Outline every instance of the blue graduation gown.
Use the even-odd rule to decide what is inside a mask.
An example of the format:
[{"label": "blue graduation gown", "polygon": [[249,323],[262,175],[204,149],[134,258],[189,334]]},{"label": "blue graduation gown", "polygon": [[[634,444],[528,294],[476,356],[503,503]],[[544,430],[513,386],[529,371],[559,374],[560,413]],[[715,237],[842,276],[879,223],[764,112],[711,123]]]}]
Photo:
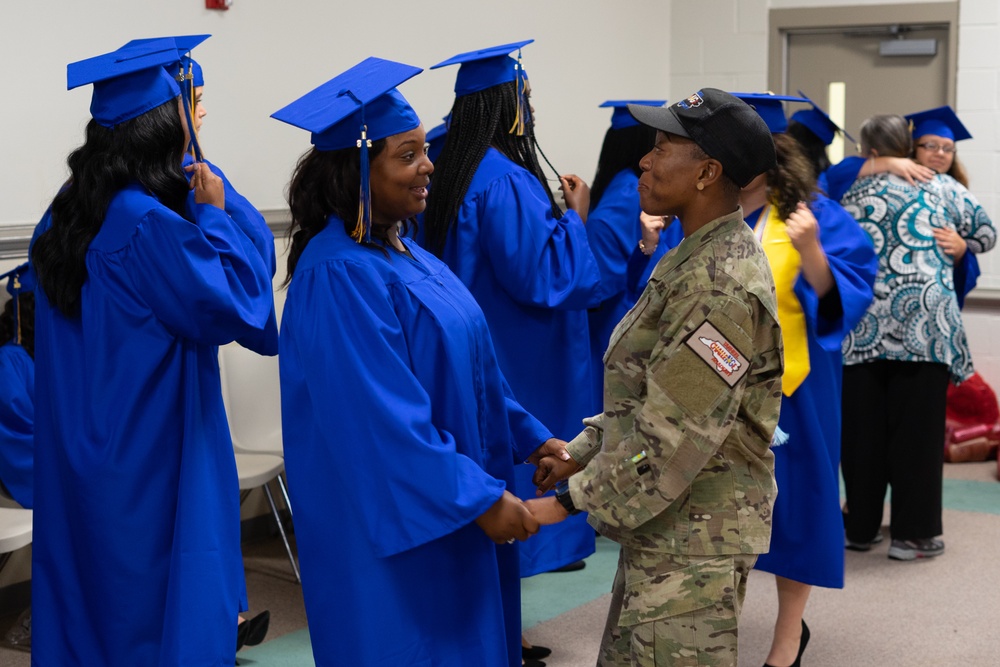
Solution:
[{"label": "blue graduation gown", "polygon": [[528,456],[552,434],[517,403],[503,378],[483,314],[469,292],[438,258],[405,240],[413,256],[359,246],[345,233],[342,221],[332,216],[326,228],[311,240],[300,257],[285,302],[280,340],[280,372],[284,447],[313,652],[317,665],[493,667],[520,665],[520,597],[517,546],[495,545],[473,521],[495,503],[513,479],[513,462]]},{"label": "blue graduation gown", "polygon": [[821,301],[801,273],[794,289],[806,317],[810,370],[805,380],[791,396],[782,398],[779,427],[790,436],[788,442],[773,448],[778,495],[774,505],[770,552],[759,556],[755,568],[803,583],[834,588],[844,587],[844,536],[840,505],[839,482],[842,371],[841,342],[865,313],[872,299],[872,288],[877,270],[877,257],[868,237],[852,217],[838,204],[822,196],[817,196],[810,206],[820,227],[820,241],[827,257],[836,287]]},{"label": "blue graduation gown", "polygon": [[590,339],[593,401],[599,407],[603,401],[603,358],[614,327],[635,303],[626,292],[627,262],[642,235],[640,220],[641,209],[637,189],[638,177],[630,168],[617,173],[608,184],[597,206],[590,211],[586,227],[588,240],[600,272],[600,304],[588,311]]},{"label": "blue graduation gown", "polygon": [[[832,200],[839,202],[857,179],[860,171],[864,167],[865,159],[859,156],[849,156],[837,164],[830,167],[821,175],[818,184]],[[953,273],[956,296],[960,308],[964,307],[964,301],[969,292],[973,290],[981,273],[977,257],[974,253],[967,251],[960,261],[954,263]]]},{"label": "blue graduation gown", "polygon": [[[254,244],[270,271],[272,278],[276,271],[276,262],[273,235],[261,213],[242,195],[236,190],[221,169],[205,159],[204,163],[223,181],[225,198],[225,211],[249,237]],[[278,352],[278,334],[276,312],[273,308],[268,323],[264,328],[236,341],[242,346],[263,355],[272,356]],[[189,153],[185,153],[182,165],[186,167],[195,162]]]},{"label": "blue graduation gown", "polygon": [[[547,194],[532,174],[490,147],[476,170],[446,244],[443,259],[468,287],[485,314],[503,372],[519,401],[558,437],[567,440],[582,430],[582,419],[599,411],[591,391],[591,361],[586,309],[600,304],[600,273],[588,242],[584,225],[577,214],[570,210],[559,220],[553,216]],[[522,546],[521,572],[523,577],[551,570],[581,559],[594,551],[594,533],[582,514],[545,528]],[[521,498],[534,498],[533,466],[521,464],[516,471],[516,491]]]},{"label": "blue graduation gown", "polygon": [[34,361],[23,347],[11,341],[0,347],[0,481],[11,495],[21,506],[29,509],[33,507],[33,488],[34,378]]},{"label": "blue graduation gown", "polygon": [[[32,571],[33,664],[69,666],[200,665],[233,666],[237,613],[246,608],[240,537],[238,478],[221,392],[217,347],[238,338],[261,335],[273,309],[271,275],[257,248],[267,239],[251,239],[223,210],[188,199],[189,221],[163,206],[136,183],[117,193],[86,255],[88,276],[80,295],[80,316],[69,320],[49,303],[42,289],[36,290],[35,522]],[[39,225],[36,236],[51,223],[48,214]]]}]

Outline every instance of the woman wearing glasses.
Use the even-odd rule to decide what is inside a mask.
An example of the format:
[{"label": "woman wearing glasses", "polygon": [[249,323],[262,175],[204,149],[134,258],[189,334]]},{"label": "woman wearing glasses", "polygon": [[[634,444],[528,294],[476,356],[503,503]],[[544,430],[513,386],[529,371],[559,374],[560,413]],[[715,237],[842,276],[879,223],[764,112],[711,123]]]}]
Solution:
[{"label": "woman wearing glasses", "polygon": [[[945,106],[904,116],[910,125],[913,142],[912,151],[906,156],[876,155],[850,157],[826,171],[827,192],[831,199],[839,200],[857,179],[878,174],[891,173],[906,179],[911,185],[929,181],[937,174],[947,174],[965,188],[970,187],[967,173],[957,157],[956,142],[973,137],[950,106]],[[965,297],[976,285],[981,272],[975,254],[967,252],[967,243],[953,230],[935,230],[935,238],[942,250],[954,260],[953,276],[959,309],[963,307]]]},{"label": "woman wearing glasses", "polygon": [[[874,302],[844,343],[842,468],[849,511],[845,515],[847,548],[866,552],[879,538],[887,486],[892,485],[889,557],[901,561],[942,554],[942,474],[946,392],[949,382],[961,383],[973,374],[972,361],[956,297],[953,269],[959,245],[974,253],[990,251],[997,241],[994,225],[971,193],[952,177],[942,173],[915,185],[893,175],[884,173],[858,179],[840,201],[871,237],[879,259]],[[863,155],[907,157],[912,151],[912,137],[907,120],[900,116],[873,116],[860,128]],[[924,131],[917,143],[932,143]]]}]

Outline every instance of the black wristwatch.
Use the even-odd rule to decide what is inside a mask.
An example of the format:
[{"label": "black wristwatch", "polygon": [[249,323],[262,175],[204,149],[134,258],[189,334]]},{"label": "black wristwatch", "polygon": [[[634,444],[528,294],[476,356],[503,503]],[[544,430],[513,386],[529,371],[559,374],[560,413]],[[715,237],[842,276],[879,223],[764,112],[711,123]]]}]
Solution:
[{"label": "black wristwatch", "polygon": [[555,488],[555,496],[557,500],[570,515],[574,515],[580,513],[580,510],[576,508],[570,494],[567,481],[560,481]]}]

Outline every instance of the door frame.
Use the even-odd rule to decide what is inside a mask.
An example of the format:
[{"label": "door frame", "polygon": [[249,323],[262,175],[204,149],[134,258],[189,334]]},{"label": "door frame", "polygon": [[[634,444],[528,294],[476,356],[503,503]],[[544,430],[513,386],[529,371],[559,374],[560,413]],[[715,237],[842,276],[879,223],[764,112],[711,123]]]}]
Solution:
[{"label": "door frame", "polygon": [[787,95],[788,47],[789,36],[799,31],[847,29],[853,27],[890,26],[900,24],[944,24],[948,26],[949,40],[946,91],[948,103],[954,107],[956,98],[958,55],[959,1],[898,4],[777,9],[769,9],[768,72],[769,89]]}]

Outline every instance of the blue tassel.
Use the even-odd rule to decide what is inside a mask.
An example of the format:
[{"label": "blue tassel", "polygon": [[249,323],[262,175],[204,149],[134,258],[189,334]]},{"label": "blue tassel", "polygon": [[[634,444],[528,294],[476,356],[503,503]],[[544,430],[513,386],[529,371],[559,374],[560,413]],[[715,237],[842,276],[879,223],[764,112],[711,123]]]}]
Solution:
[{"label": "blue tassel", "polygon": [[361,139],[358,140],[357,145],[360,150],[360,184],[358,220],[351,236],[357,242],[371,243],[371,207],[370,174],[369,153],[372,143],[367,137],[367,127],[363,123],[361,133]]},{"label": "blue tassel", "polygon": [[779,426],[776,426],[775,429],[770,446],[775,447],[783,445],[787,443],[790,437],[788,433],[784,432]]}]

